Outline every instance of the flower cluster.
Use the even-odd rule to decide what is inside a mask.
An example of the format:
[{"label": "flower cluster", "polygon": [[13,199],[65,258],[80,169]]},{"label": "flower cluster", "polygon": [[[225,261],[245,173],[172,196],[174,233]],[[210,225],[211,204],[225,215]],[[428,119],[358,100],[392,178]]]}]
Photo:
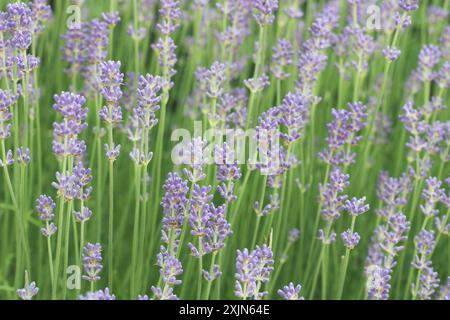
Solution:
[{"label": "flower cluster", "polygon": [[122,94],[121,86],[123,83],[123,79],[124,75],[120,72],[120,62],[110,61],[100,63],[100,75],[99,82],[100,92],[107,104],[106,106],[102,107],[99,113],[100,119],[107,123],[109,130],[109,135],[110,135],[108,144],[104,145],[106,155],[109,161],[115,161],[120,152],[120,145],[115,145],[113,141],[112,132],[112,127],[122,121],[122,112],[119,103],[123,93]]},{"label": "flower cluster", "polygon": [[293,50],[292,45],[289,40],[283,39],[279,39],[276,45],[273,49],[271,71],[277,79],[282,80],[287,78],[291,75],[285,70],[293,63],[293,57],[294,53]]},{"label": "flower cluster", "polygon": [[82,260],[84,269],[87,274],[82,276],[83,279],[91,282],[95,282],[101,279],[100,278],[99,274],[103,269],[101,252],[102,248],[99,243],[93,244],[88,242],[83,249]]},{"label": "flower cluster", "polygon": [[326,138],[327,146],[319,155],[322,160],[329,165],[335,167],[342,166],[348,166],[354,162],[355,154],[350,151],[350,148],[358,143],[361,138],[358,134],[366,125],[367,112],[366,111],[367,107],[360,103],[348,103],[348,110],[344,109],[332,109],[333,121],[327,124],[328,132],[328,137]]},{"label": "flower cluster", "polygon": [[236,269],[235,295],[243,299],[252,298],[257,300],[267,295],[267,292],[260,292],[261,286],[263,283],[267,283],[273,270],[273,263],[274,265],[273,254],[271,248],[264,244],[262,247],[257,246],[253,251],[249,252],[248,249],[241,250],[237,250]]},{"label": "flower cluster", "polygon": [[54,210],[56,205],[52,198],[46,195],[41,195],[36,201],[36,210],[38,213],[41,221],[45,222],[45,227],[41,228],[41,232],[45,237],[49,237],[56,232],[57,228],[53,222],[54,216]]}]

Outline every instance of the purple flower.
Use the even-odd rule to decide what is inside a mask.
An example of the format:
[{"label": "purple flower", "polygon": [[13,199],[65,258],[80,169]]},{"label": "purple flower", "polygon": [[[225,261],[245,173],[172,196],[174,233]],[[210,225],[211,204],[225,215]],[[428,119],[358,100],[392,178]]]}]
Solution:
[{"label": "purple flower", "polygon": [[438,85],[440,88],[445,89],[449,87],[450,85],[450,63],[449,61],[445,61],[441,68],[436,74],[435,80]]},{"label": "purple flower", "polygon": [[242,176],[241,171],[239,166],[237,162],[236,156],[234,151],[225,141],[222,146],[216,145],[214,152],[214,157],[215,163],[217,167],[217,181],[228,181],[237,180]]},{"label": "purple flower", "polygon": [[117,11],[109,13],[110,12],[105,12],[101,14],[103,20],[109,27],[113,27],[117,25],[121,20],[120,13]]},{"label": "purple flower", "polygon": [[308,102],[300,91],[296,91],[295,93],[288,92],[284,98],[281,105],[279,107],[279,112],[280,124],[286,128],[286,132],[280,136],[289,144],[299,140],[301,137],[309,115],[309,106]]},{"label": "purple flower", "polygon": [[23,165],[27,165],[31,160],[30,155],[30,151],[28,148],[20,147],[16,150],[17,160],[17,162]]},{"label": "purple flower", "polygon": [[48,5],[46,0],[35,0],[31,2],[30,1],[29,7],[30,6],[34,27],[33,31],[36,35],[37,34],[42,32],[44,28],[43,24],[52,18],[52,10],[50,5]]},{"label": "purple flower", "polygon": [[223,90],[222,86],[226,80],[226,65],[217,61],[215,61],[212,65],[210,69],[205,70],[198,75],[197,81],[199,81],[201,87],[205,88],[205,92],[208,97],[216,99],[223,94]]},{"label": "purple flower", "polygon": [[183,273],[183,269],[180,261],[175,257],[166,252],[160,252],[157,257],[157,264],[160,268],[160,274],[164,283],[169,286],[180,285],[182,281],[175,278]]},{"label": "purple flower", "polygon": [[163,187],[165,193],[162,199],[161,204],[164,210],[163,222],[163,228],[167,231],[172,228],[177,229],[181,227],[183,223],[184,219],[184,211],[186,207],[188,201],[186,196],[189,189],[187,186],[187,182],[180,177],[178,173],[174,173],[170,172],[167,179]]},{"label": "purple flower", "polygon": [[164,290],[159,287],[156,287],[152,286],[151,289],[154,294],[156,299],[163,300],[178,300],[178,298],[173,292],[173,288],[171,287],[166,287]]},{"label": "purple flower", "polygon": [[245,80],[244,81],[245,86],[252,92],[254,93],[262,91],[262,90],[270,84],[269,79],[267,75],[263,74],[263,75],[255,79],[256,78],[253,78]]},{"label": "purple flower", "polygon": [[109,103],[117,104],[123,94],[121,88],[120,88],[123,83],[123,79],[124,75],[120,71],[121,63],[114,61],[108,61],[100,63],[100,74],[99,78],[100,86],[100,92],[106,101]]},{"label": "purple flower", "polygon": [[100,280],[99,274],[103,268],[102,263],[102,258],[101,254],[102,248],[99,243],[94,244],[90,243],[86,243],[88,244],[83,248],[83,252],[82,257],[83,265],[86,275],[81,276],[83,279],[88,281],[93,282]]},{"label": "purple flower", "polygon": [[86,100],[83,96],[67,92],[63,92],[59,95],[54,96],[55,103],[52,107],[63,116],[63,118],[61,123],[53,122],[53,134],[54,138],[52,143],[53,147],[53,152],[58,156],[66,156],[71,155],[76,156],[80,156],[85,152],[86,148],[84,141],[78,140],[78,136],[87,126],[86,120],[88,109],[82,107]]},{"label": "purple flower", "polygon": [[235,296],[246,299],[255,295],[256,287],[256,279],[257,271],[253,257],[253,254],[248,251],[248,249],[244,249],[243,251],[237,250],[236,267],[236,272],[235,276],[236,280],[235,285]]},{"label": "purple flower", "polygon": [[186,176],[191,183],[196,183],[205,179],[206,175],[203,170],[204,170],[204,166],[208,163],[208,157],[209,151],[207,147],[207,141],[202,139],[201,137],[197,137],[192,139],[189,143],[183,150],[183,163],[191,167],[190,169],[186,168],[183,171]]},{"label": "purple flower", "polygon": [[418,9],[419,7],[419,0],[399,0],[398,4],[400,8],[406,11],[414,11]]},{"label": "purple flower", "polygon": [[43,235],[48,238],[52,236],[55,232],[56,234],[57,229],[56,225],[53,223],[49,223],[47,222],[45,226],[42,228],[40,230]]},{"label": "purple flower", "polygon": [[386,267],[382,267],[375,265],[370,268],[368,278],[368,298],[371,300],[389,300],[389,294],[391,286],[390,283],[392,270]]},{"label": "purple flower", "polygon": [[158,76],[153,76],[148,74],[145,76],[139,76],[138,82],[137,93],[137,99],[138,107],[146,111],[145,112],[140,109],[140,113],[143,113],[141,117],[142,122],[145,127],[150,127],[150,121],[145,121],[145,117],[149,117],[144,113],[154,113],[159,110],[159,103],[161,99],[160,93],[162,85],[162,79]]},{"label": "purple flower", "polygon": [[31,44],[32,40],[32,26],[33,22],[30,8],[26,4],[22,2],[15,2],[17,3],[8,4],[6,8],[7,16],[7,24],[11,37],[9,42],[11,46],[20,50],[27,50]]},{"label": "purple flower", "polygon": [[104,146],[106,157],[107,157],[109,161],[115,161],[116,159],[119,155],[121,146],[119,145],[114,145],[114,143],[111,145],[105,144]]},{"label": "purple flower", "polygon": [[84,61],[83,52],[83,41],[84,37],[82,28],[69,28],[66,32],[62,37],[64,41],[64,47],[62,48],[63,60],[69,63],[69,68],[66,69],[65,72],[70,75],[75,75],[79,73],[82,65]]},{"label": "purple flower", "polygon": [[7,151],[6,155],[6,159],[0,159],[0,167],[9,166],[13,164],[14,164],[14,162],[13,153],[11,149]]},{"label": "purple flower", "polygon": [[324,218],[327,223],[332,223],[340,217],[340,213],[346,208],[344,204],[345,200],[347,199],[347,195],[340,195],[349,184],[348,180],[350,176],[343,173],[338,169],[331,171],[330,180],[325,186],[320,185],[320,197],[322,204],[322,214]]},{"label": "purple flower", "polygon": [[389,218],[386,225],[382,225],[375,230],[378,234],[380,246],[387,256],[389,260],[385,263],[387,267],[391,268],[395,265],[394,258],[405,247],[399,244],[407,239],[406,235],[410,228],[410,222],[407,220],[405,215],[401,213],[397,213]]},{"label": "purple flower", "polygon": [[348,165],[354,162],[355,154],[348,151],[348,149],[344,147],[356,145],[360,138],[357,133],[366,126],[367,111],[367,107],[358,102],[356,103],[348,103],[348,110],[342,109],[332,109],[333,121],[327,124],[328,132],[328,137],[326,138],[327,146],[319,155],[322,160],[328,164],[335,166],[344,165]]},{"label": "purple flower", "polygon": [[210,272],[206,270],[202,270],[202,273],[205,279],[210,282],[215,280],[219,278],[222,274],[222,273],[220,270],[220,266],[216,264],[215,264],[212,269],[212,272]]},{"label": "purple flower", "polygon": [[48,222],[53,220],[54,216],[53,212],[56,206],[56,205],[52,198],[46,195],[40,195],[38,199],[36,201],[36,211],[38,212],[40,220]]},{"label": "purple flower", "polygon": [[206,208],[208,219],[206,222],[206,233],[203,245],[204,245],[205,253],[211,253],[215,254],[219,251],[225,247],[225,242],[228,237],[232,235],[231,226],[226,219],[225,214],[225,204],[216,208],[212,202]]},{"label": "purple flower", "polygon": [[83,223],[87,221],[91,218],[92,214],[92,212],[89,208],[85,207],[80,211],[75,211],[74,210],[73,215],[77,222],[81,222]]},{"label": "purple flower", "polygon": [[88,64],[94,66],[94,69],[85,69],[83,74],[84,78],[91,82],[95,87],[97,79],[93,79],[97,66],[96,65],[105,60],[107,53],[107,49],[109,42],[109,25],[105,21],[98,19],[94,19],[81,25],[82,31],[82,51],[83,61]]},{"label": "purple flower", "polygon": [[272,273],[274,261],[272,251],[266,244],[261,247],[257,246],[253,251],[249,253],[248,249],[244,249],[243,251],[237,250],[235,284],[235,294],[236,296],[244,299],[253,297],[257,300],[267,294],[266,292],[259,292],[260,285],[269,281],[270,275]]},{"label": "purple flower", "polygon": [[389,177],[388,173],[386,171],[382,171],[379,178],[377,186],[377,195],[380,200],[384,203],[384,207],[382,207],[376,210],[376,213],[386,219],[388,219],[399,210],[403,206],[407,203],[407,196],[411,188],[411,180],[409,175],[404,174],[402,177],[398,178]]},{"label": "purple flower", "polygon": [[254,17],[258,24],[262,25],[260,26],[268,25],[272,24],[275,18],[274,13],[278,8],[278,0],[255,0],[251,2],[255,12],[254,13]]},{"label": "purple flower", "polygon": [[38,294],[39,289],[36,285],[36,284],[33,280],[33,282],[25,284],[25,287],[17,290],[17,295],[23,300],[32,300],[33,297]]},{"label": "purple flower", "polygon": [[190,213],[189,218],[189,224],[191,228],[191,235],[198,237],[204,237],[206,234],[206,225],[208,221],[210,212],[206,210],[207,206],[211,201],[214,196],[210,195],[211,190],[211,186],[204,187],[194,184],[192,192],[191,200],[191,204],[189,208]]},{"label": "purple flower", "polygon": [[348,230],[341,233],[341,237],[344,243],[344,246],[349,250],[353,250],[358,244],[360,240],[360,238],[359,234],[348,229]]},{"label": "purple flower", "polygon": [[281,80],[285,79],[289,77],[289,73],[286,72],[286,68],[293,63],[293,57],[294,53],[293,50],[292,45],[288,40],[284,39],[279,39],[276,45],[273,49],[271,71],[275,77]]},{"label": "purple flower", "polygon": [[300,88],[302,92],[307,93],[312,90],[313,85],[317,79],[320,72],[326,68],[328,57],[320,51],[314,50],[306,50],[300,53],[297,64],[299,77],[298,87]]},{"label": "purple flower", "polygon": [[160,38],[157,43],[152,46],[153,49],[158,52],[158,61],[159,65],[164,69],[162,70],[167,70],[167,74],[163,75],[164,81],[162,85],[164,89],[170,88],[174,85],[170,80],[171,77],[177,73],[174,67],[177,61],[177,58],[175,52],[176,46],[172,38],[168,37],[166,41]]},{"label": "purple flower", "polygon": [[10,137],[11,133],[11,124],[9,123],[12,119],[13,116],[11,112],[11,108],[14,104],[16,102],[16,98],[8,91],[3,91],[5,90],[0,89],[0,140],[4,140]]},{"label": "purple flower", "polygon": [[366,200],[366,197],[359,198],[361,199],[352,198],[350,202],[350,200],[346,200],[345,204],[345,208],[351,216],[358,216],[368,211],[369,209],[369,204],[365,204]]},{"label": "purple flower", "polygon": [[424,229],[423,228],[415,238],[414,240],[416,247],[417,253],[421,256],[428,257],[433,251],[436,243],[435,240],[434,231],[429,231]]},{"label": "purple flower", "polygon": [[439,278],[437,272],[434,271],[432,267],[428,267],[424,269],[425,270],[421,273],[420,278],[419,287],[417,293],[415,293],[417,297],[421,300],[431,300],[436,290],[439,286]]},{"label": "purple flower", "polygon": [[383,56],[389,61],[387,62],[393,62],[396,60],[397,60],[401,53],[401,50],[389,46],[385,48],[382,51]]},{"label": "purple flower", "polygon": [[105,288],[104,290],[100,290],[93,292],[89,292],[84,295],[80,295],[79,300],[116,300],[116,298],[114,294],[110,293],[110,292],[109,288]]},{"label": "purple flower", "polygon": [[425,204],[419,206],[421,210],[426,217],[436,216],[439,212],[435,207],[440,201],[444,199],[445,195],[445,190],[441,188],[442,182],[435,177],[430,177],[425,180],[426,185],[422,192],[422,196],[425,201]]},{"label": "purple flower", "polygon": [[172,0],[161,0],[161,6],[159,10],[159,14],[163,17],[161,22],[157,24],[157,28],[165,35],[175,32],[179,25],[179,21],[181,17],[180,1]]},{"label": "purple flower", "polygon": [[421,50],[419,56],[419,64],[417,72],[420,79],[424,82],[432,81],[434,79],[435,75],[433,68],[438,64],[442,54],[440,49],[436,46],[432,45],[425,45]]},{"label": "purple flower", "polygon": [[304,297],[303,297],[299,295],[301,290],[301,285],[297,285],[295,286],[291,281],[289,284],[285,286],[281,289],[277,291],[278,295],[280,295],[283,299],[288,300],[304,300]]}]

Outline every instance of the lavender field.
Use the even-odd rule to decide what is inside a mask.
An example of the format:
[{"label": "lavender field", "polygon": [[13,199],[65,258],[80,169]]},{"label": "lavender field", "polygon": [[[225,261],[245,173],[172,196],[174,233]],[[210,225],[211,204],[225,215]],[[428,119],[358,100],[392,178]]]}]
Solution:
[{"label": "lavender field", "polygon": [[0,1],[0,299],[167,300],[181,299],[304,300],[318,299],[397,300],[450,300],[450,47],[449,0],[56,0]]}]

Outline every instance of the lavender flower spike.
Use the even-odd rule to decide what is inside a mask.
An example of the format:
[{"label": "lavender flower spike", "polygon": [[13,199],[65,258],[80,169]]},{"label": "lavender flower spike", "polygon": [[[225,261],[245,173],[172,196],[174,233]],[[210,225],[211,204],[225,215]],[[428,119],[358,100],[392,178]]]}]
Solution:
[{"label": "lavender flower spike", "polygon": [[99,274],[103,268],[102,263],[102,259],[101,252],[102,248],[99,243],[95,244],[87,243],[87,245],[83,248],[83,252],[82,257],[84,269],[87,275],[83,275],[82,278],[87,281],[94,282],[100,280]]}]

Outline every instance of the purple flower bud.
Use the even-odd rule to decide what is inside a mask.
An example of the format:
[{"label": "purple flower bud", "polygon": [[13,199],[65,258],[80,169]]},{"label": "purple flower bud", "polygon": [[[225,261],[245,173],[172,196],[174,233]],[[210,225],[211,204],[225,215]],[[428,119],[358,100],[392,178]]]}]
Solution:
[{"label": "purple flower bud", "polygon": [[43,235],[48,238],[52,236],[57,230],[57,228],[55,224],[53,223],[46,223],[45,227],[41,228],[40,230]]},{"label": "purple flower bud", "polygon": [[350,215],[355,216],[361,215],[369,210],[369,204],[365,204],[366,200],[366,197],[362,197],[361,199],[352,198],[350,202],[350,200],[346,200],[345,204],[345,208],[349,213]]},{"label": "purple flower bud", "polygon": [[274,13],[278,8],[278,0],[255,0],[251,2],[251,3],[255,11],[254,13],[254,17],[258,24],[262,25],[260,26],[268,25],[272,24],[275,18]]},{"label": "purple flower bud", "polygon": [[260,293],[258,290],[260,284],[269,281],[270,274],[273,270],[273,255],[271,250],[268,246],[264,245],[261,247],[258,246],[250,253],[247,248],[242,251],[237,250],[235,284],[235,294],[236,296],[244,299],[253,297],[257,299],[266,294],[264,292]]},{"label": "purple flower bud", "polygon": [[368,298],[371,300],[388,300],[391,286],[390,287],[391,274],[392,270],[386,267],[382,267],[375,265],[370,268],[368,278]]},{"label": "purple flower bud", "polygon": [[160,268],[160,274],[164,283],[169,286],[180,285],[182,281],[175,278],[183,273],[183,269],[180,261],[175,257],[166,252],[158,253],[157,260],[157,264]]},{"label": "purple flower bud", "polygon": [[52,10],[50,5],[48,5],[46,0],[35,0],[31,2],[30,1],[29,7],[30,6],[34,27],[33,32],[37,34],[42,32],[44,28],[43,24],[52,18]]},{"label": "purple flower bud", "polygon": [[414,11],[418,9],[419,7],[419,0],[399,0],[399,2],[398,4],[400,8],[406,11]]},{"label": "purple flower bud", "polygon": [[401,50],[389,46],[385,48],[382,51],[383,56],[390,62],[395,62],[393,61],[397,60],[401,53]]},{"label": "purple flower bud", "polygon": [[215,280],[219,278],[222,274],[222,272],[220,270],[220,266],[216,264],[213,267],[211,274],[210,272],[206,270],[202,270],[202,273],[205,279],[210,282]]},{"label": "purple flower bud", "polygon": [[277,291],[278,295],[280,295],[283,299],[288,300],[304,300],[304,297],[303,297],[299,295],[302,287],[299,285],[295,286],[291,281],[289,284],[285,286],[281,289]]},{"label": "purple flower bud", "polygon": [[92,212],[89,208],[85,207],[84,207],[82,211],[75,211],[74,210],[73,215],[77,222],[81,222],[83,223],[87,221],[91,218],[92,214]]},{"label": "purple flower bud", "polygon": [[419,57],[418,75],[423,82],[433,81],[435,75],[433,68],[438,64],[442,54],[440,49],[436,46],[432,45],[425,45],[420,52]]},{"label": "purple flower bud", "polygon": [[123,83],[123,79],[124,75],[120,71],[121,63],[113,61],[108,61],[100,64],[100,75],[99,79],[100,83],[100,92],[104,98],[107,102],[116,104],[122,96],[122,91],[120,87]]},{"label": "purple flower bud", "polygon": [[165,83],[163,83],[163,88],[172,88],[173,84],[170,79],[176,72],[174,67],[177,61],[176,53],[175,55],[176,46],[172,38],[168,37],[165,42],[161,37],[157,43],[152,46],[153,49],[158,52],[158,62],[160,66],[164,69],[168,70],[168,75],[167,73],[168,78],[165,78]]},{"label": "purple flower bud", "polygon": [[16,48],[20,50],[27,50],[31,44],[32,40],[32,25],[33,23],[30,9],[25,3],[21,2],[15,2],[17,3],[8,4],[6,8],[7,16],[7,24],[11,37],[10,42],[11,46]]},{"label": "purple flower bud", "polygon": [[435,177],[430,177],[425,180],[426,185],[422,192],[422,196],[425,201],[425,204],[419,206],[421,210],[426,217],[435,216],[440,212],[435,208],[438,203],[444,199],[445,195],[445,190],[441,188],[442,182]]},{"label": "purple flower bud", "polygon": [[159,10],[159,14],[163,17],[161,22],[157,24],[157,28],[159,29],[161,33],[167,35],[176,31],[179,26],[179,20],[181,17],[180,2],[175,0],[161,0],[161,6]]},{"label": "purple flower bud", "polygon": [[119,155],[121,146],[112,144],[112,145],[105,144],[104,146],[106,157],[107,157],[109,161],[115,161]]},{"label": "purple flower bud", "polygon": [[254,93],[262,91],[266,87],[270,85],[269,79],[267,75],[263,74],[262,76],[255,79],[253,78],[245,80],[244,81],[245,86],[252,92]]},{"label": "purple flower bud", "polygon": [[289,77],[289,73],[286,73],[286,67],[290,66],[293,62],[293,57],[294,53],[293,50],[292,45],[288,40],[284,39],[279,39],[276,45],[273,49],[272,60],[273,60],[271,68],[271,71],[275,77],[281,80]]},{"label": "purple flower bud", "polygon": [[38,212],[40,220],[45,221],[51,221],[55,218],[53,212],[56,206],[56,205],[52,198],[46,195],[40,195],[38,199],[36,201],[36,211]]},{"label": "purple flower bud", "polygon": [[186,196],[188,191],[187,182],[182,179],[176,172],[174,173],[170,172],[167,179],[163,187],[165,193],[162,199],[161,204],[164,210],[164,216],[162,221],[164,230],[168,230],[171,228],[179,229],[182,225],[184,220],[184,211],[186,207],[188,201]]},{"label": "purple flower bud", "polygon": [[109,27],[113,27],[117,25],[121,20],[120,13],[116,11],[117,12],[106,13],[102,13],[101,15],[103,20]]},{"label": "purple flower bud", "polygon": [[79,298],[79,300],[116,300],[116,298],[114,294],[110,293],[109,288],[105,288],[104,290],[100,290],[93,292],[89,292],[84,295],[85,296],[81,295]]},{"label": "purple flower bud", "polygon": [[415,293],[420,300],[431,300],[436,290],[439,286],[439,282],[440,282],[438,275],[438,273],[434,271],[432,267],[426,267],[421,274],[420,279],[418,291]]},{"label": "purple flower bud", "polygon": [[17,162],[23,165],[27,165],[31,160],[30,155],[30,151],[28,148],[20,147],[16,150],[17,160]]},{"label": "purple flower bud", "polygon": [[38,293],[39,289],[36,285],[36,284],[33,280],[33,282],[25,284],[25,287],[17,290],[17,295],[23,300],[30,300]]},{"label": "purple flower bud", "polygon": [[91,282],[95,282],[101,279],[99,275],[103,267],[102,264],[102,258],[101,254],[102,248],[99,243],[94,244],[88,243],[83,249],[82,257],[83,265],[86,275],[81,276],[83,279]]},{"label": "purple flower bud", "polygon": [[358,233],[356,232],[352,232],[349,228],[348,230],[341,233],[341,237],[344,243],[344,246],[349,250],[353,250],[358,244],[360,240],[360,237]]},{"label": "purple flower bud", "polygon": [[172,287],[168,287],[166,290],[162,290],[160,287],[156,287],[152,286],[151,289],[154,294],[155,294],[155,298],[161,300],[178,300],[178,297],[173,293],[173,289]]}]

